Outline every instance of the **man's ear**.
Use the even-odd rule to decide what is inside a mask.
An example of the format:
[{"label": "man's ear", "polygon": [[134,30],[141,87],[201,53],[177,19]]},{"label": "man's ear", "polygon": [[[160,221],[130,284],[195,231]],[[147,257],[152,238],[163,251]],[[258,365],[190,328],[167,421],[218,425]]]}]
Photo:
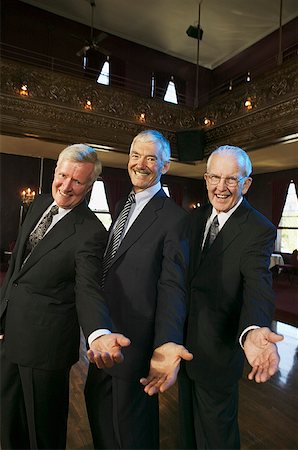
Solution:
[{"label": "man's ear", "polygon": [[161,171],[162,174],[165,174],[169,169],[170,165],[170,161],[166,161],[168,162],[165,162]]},{"label": "man's ear", "polygon": [[88,187],[88,188],[86,192],[87,195],[88,191],[89,193],[92,188],[94,183],[94,182]]},{"label": "man's ear", "polygon": [[252,179],[251,177],[247,177],[243,185],[242,189],[242,193],[243,195],[247,193],[252,183]]}]

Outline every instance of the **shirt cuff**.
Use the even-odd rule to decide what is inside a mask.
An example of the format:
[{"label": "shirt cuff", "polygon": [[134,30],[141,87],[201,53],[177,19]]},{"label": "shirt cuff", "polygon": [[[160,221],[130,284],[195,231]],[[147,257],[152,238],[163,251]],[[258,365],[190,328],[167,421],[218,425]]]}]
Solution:
[{"label": "shirt cuff", "polygon": [[242,341],[243,338],[246,333],[251,330],[256,329],[261,327],[254,325],[253,325],[251,326],[250,326],[244,329],[244,330],[241,334],[239,338],[239,343],[242,349],[244,349],[244,347]]},{"label": "shirt cuff", "polygon": [[106,334],[110,334],[111,332],[110,330],[106,329],[100,329],[96,330],[89,335],[88,340],[89,348],[91,344],[96,338],[97,338],[101,336]]}]

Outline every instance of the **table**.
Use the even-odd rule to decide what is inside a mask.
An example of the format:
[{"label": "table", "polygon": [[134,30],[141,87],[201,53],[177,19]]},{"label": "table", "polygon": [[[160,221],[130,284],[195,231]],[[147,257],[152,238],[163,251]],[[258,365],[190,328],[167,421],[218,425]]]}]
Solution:
[{"label": "table", "polygon": [[270,269],[277,265],[283,265],[284,263],[284,261],[282,255],[275,253],[273,253],[270,258],[270,262],[269,269]]}]

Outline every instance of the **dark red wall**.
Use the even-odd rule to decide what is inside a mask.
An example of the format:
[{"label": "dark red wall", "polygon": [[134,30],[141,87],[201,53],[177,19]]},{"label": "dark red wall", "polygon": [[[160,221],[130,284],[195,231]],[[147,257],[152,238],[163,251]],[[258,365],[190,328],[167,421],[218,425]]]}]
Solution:
[{"label": "dark red wall", "polygon": [[253,182],[248,193],[247,197],[250,203],[257,209],[261,212],[270,220],[272,220],[272,210],[275,199],[274,200],[273,191],[274,193],[273,184],[276,183],[286,181],[290,183],[291,180],[296,180],[296,184],[298,181],[298,169],[290,169],[288,170],[257,175],[253,175]]}]

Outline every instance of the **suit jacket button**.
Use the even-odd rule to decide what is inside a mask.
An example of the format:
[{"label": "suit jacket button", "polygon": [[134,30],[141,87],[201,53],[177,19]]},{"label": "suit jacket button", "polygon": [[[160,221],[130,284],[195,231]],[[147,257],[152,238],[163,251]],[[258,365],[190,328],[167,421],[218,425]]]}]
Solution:
[{"label": "suit jacket button", "polygon": [[18,285],[19,284],[15,282],[11,285],[14,287],[17,287]]}]

